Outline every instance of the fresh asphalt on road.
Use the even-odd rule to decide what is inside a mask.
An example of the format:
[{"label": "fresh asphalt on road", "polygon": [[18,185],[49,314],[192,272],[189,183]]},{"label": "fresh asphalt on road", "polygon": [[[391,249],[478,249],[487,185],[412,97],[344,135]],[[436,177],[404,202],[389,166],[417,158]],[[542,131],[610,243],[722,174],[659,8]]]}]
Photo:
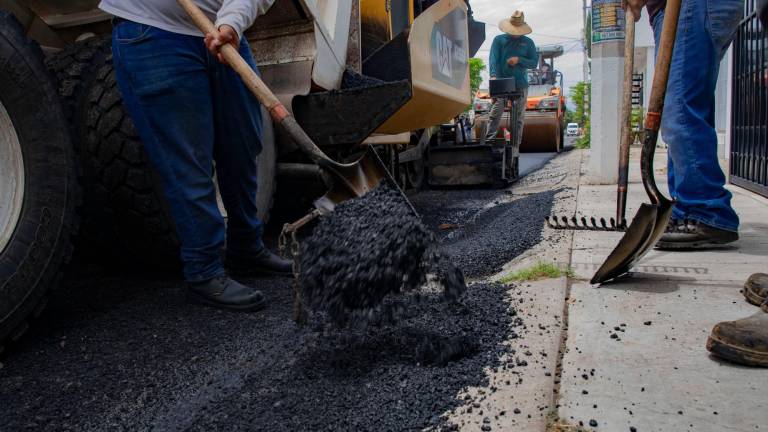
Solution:
[{"label": "fresh asphalt on road", "polygon": [[[399,322],[365,328],[338,330],[316,321],[300,329],[291,320],[291,279],[269,277],[243,280],[262,289],[271,306],[254,314],[229,313],[186,303],[183,282],[176,277],[160,277],[135,272],[120,274],[93,267],[78,268],[52,295],[47,310],[24,337],[0,356],[0,430],[262,430],[277,431],[316,430],[411,430],[444,424],[442,414],[463,403],[455,398],[464,388],[488,384],[484,370],[498,368],[510,327],[524,324],[504,300],[512,288],[484,282],[483,278],[499,271],[503,265],[541,240],[543,219],[552,209],[554,193],[549,191],[513,198],[508,190],[460,190],[422,191],[410,197],[428,225],[437,232],[441,250],[454,256],[456,263],[474,282],[459,305],[445,305],[436,294],[409,307]],[[445,367],[419,365],[420,350],[456,337],[471,338],[473,345]],[[534,170],[554,155],[524,155],[520,162],[524,170]],[[441,224],[455,224],[455,230],[438,230]]]},{"label": "fresh asphalt on road", "polygon": [[[555,153],[525,153],[520,155],[519,166],[521,177],[541,168],[543,166],[557,154]],[[573,148],[577,137],[565,137],[564,149],[568,150]]]}]

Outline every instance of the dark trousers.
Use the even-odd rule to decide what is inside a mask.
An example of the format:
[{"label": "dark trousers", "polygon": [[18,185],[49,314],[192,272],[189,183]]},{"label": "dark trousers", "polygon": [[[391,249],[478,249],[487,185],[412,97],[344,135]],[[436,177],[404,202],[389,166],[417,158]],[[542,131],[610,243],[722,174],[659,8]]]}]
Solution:
[{"label": "dark trousers", "polygon": [[[129,21],[121,20],[116,23],[113,33],[113,52],[117,81],[127,109],[143,142],[149,158],[159,174],[180,239],[185,278],[191,282],[204,281],[223,274],[221,252],[225,242],[225,223],[217,205],[213,176],[214,170],[228,218],[226,236],[227,254],[246,255],[258,253],[262,248],[262,223],[258,220],[255,199],[257,186],[256,159],[261,150],[262,117],[259,104],[232,69],[218,62],[206,49],[202,38],[177,34]],[[239,51],[255,70],[255,65],[247,44],[244,40]]]}]

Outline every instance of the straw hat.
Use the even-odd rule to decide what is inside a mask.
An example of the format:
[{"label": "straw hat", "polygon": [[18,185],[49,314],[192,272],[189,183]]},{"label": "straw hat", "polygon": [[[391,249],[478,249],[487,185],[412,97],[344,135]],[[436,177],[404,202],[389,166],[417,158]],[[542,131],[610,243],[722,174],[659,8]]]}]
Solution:
[{"label": "straw hat", "polygon": [[525,21],[525,17],[523,11],[519,10],[516,10],[509,19],[502,20],[499,24],[499,28],[504,32],[514,36],[523,36],[532,33],[532,29]]}]

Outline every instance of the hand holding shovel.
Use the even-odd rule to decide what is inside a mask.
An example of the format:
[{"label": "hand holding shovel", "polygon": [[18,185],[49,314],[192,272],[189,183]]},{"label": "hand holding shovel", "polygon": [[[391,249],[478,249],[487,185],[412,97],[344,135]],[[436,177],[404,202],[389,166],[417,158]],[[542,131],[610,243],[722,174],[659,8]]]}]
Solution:
[{"label": "hand holding shovel", "polygon": [[[399,189],[396,183],[392,180],[382,162],[373,149],[369,148],[365,155],[354,163],[342,164],[331,159],[322,151],[302,129],[293,116],[277,98],[239,53],[236,47],[231,44],[223,44],[220,49],[221,59],[231,66],[242,79],[245,85],[268,110],[274,122],[284,130],[304,153],[308,157],[321,168],[330,187],[326,195],[315,202],[315,206],[322,211],[332,211],[335,205],[345,200],[361,196],[377,186],[383,179],[389,179],[393,186]],[[217,37],[219,32],[212,21],[194,4],[193,0],[177,0],[178,4],[185,10],[199,29],[205,34]],[[403,198],[415,213],[416,212],[401,190],[400,192]]]}]

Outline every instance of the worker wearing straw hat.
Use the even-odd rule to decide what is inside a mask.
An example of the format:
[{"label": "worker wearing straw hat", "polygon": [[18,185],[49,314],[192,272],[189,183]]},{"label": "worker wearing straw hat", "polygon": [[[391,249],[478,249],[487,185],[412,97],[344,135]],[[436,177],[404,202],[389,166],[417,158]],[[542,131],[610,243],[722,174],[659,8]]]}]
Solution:
[{"label": "worker wearing straw hat", "polygon": [[[524,35],[530,34],[533,29],[526,23],[524,13],[518,9],[508,18],[501,21],[498,28],[505,33],[494,38],[490,52],[489,67],[491,79],[510,78],[515,78],[517,88],[522,91],[515,105],[517,122],[516,127],[515,145],[519,146],[522,138],[523,124],[528,88],[527,70],[534,68],[538,65],[538,56],[536,47],[533,41]],[[496,137],[507,100],[503,98],[496,98],[490,111],[489,126],[486,140],[491,140]]]}]

